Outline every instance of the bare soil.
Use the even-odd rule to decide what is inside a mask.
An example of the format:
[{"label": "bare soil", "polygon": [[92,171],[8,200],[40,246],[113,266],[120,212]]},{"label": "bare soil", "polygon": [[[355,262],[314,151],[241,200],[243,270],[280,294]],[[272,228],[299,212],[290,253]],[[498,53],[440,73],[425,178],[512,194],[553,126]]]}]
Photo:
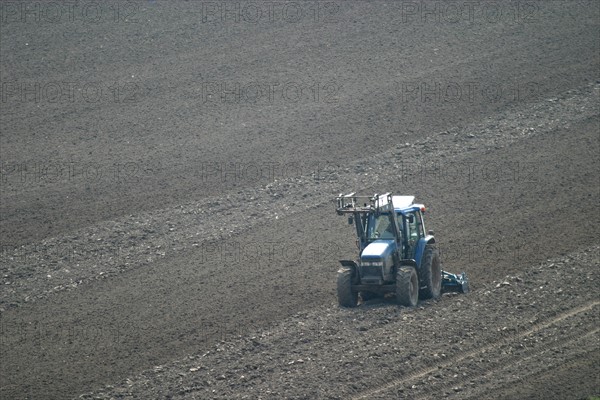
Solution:
[{"label": "bare soil", "polygon": [[[444,11],[442,2],[282,2],[312,16],[293,23],[291,14],[256,23],[214,17],[214,2],[142,1],[106,3],[96,22],[81,14],[87,3],[51,22],[43,2],[12,3],[39,10],[40,20],[2,3],[0,22],[0,172],[0,397],[9,399],[116,398],[298,398],[470,398],[578,399],[600,394],[598,316],[600,153],[600,5],[594,1],[511,2],[494,18],[485,3],[454,23],[447,14],[423,15],[411,5]],[[372,301],[350,310],[338,308],[335,294],[337,260],[356,256],[352,229],[334,213],[332,200],[339,192],[412,194],[427,205],[427,229],[434,229],[445,270],[468,273],[473,292],[421,303],[414,309],[398,307],[392,299]],[[273,89],[272,97],[252,98],[255,82]],[[247,92],[222,94],[238,84]],[[66,91],[52,97],[57,85]]]}]

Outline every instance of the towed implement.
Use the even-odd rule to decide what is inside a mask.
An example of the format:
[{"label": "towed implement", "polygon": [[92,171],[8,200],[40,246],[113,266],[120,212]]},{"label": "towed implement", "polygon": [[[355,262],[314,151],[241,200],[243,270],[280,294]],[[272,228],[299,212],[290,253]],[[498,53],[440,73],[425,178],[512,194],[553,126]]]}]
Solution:
[{"label": "towed implement", "polygon": [[457,275],[442,270],[440,256],[435,244],[435,239],[432,231],[426,231],[424,220],[425,206],[414,202],[415,196],[395,196],[389,193],[371,196],[360,196],[351,193],[347,195],[340,194],[336,199],[337,205],[336,210],[338,215],[347,215],[349,224],[355,225],[359,250],[358,260],[340,260],[341,265],[337,277],[337,292],[339,304],[344,307],[356,307],[359,296],[364,301],[393,292],[401,305],[412,307],[416,305],[419,299],[439,298],[443,291],[469,292],[469,284],[465,273]]}]

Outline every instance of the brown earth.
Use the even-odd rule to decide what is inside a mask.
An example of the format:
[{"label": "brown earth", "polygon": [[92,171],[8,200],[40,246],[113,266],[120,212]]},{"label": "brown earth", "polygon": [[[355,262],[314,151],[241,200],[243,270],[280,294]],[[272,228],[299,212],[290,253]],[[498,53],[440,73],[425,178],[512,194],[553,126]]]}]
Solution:
[{"label": "brown earth", "polygon": [[[583,398],[600,394],[598,324],[599,126],[600,5],[593,1],[506,2],[499,15],[485,2],[455,23],[442,2],[282,2],[289,10],[302,8],[303,20],[275,13],[272,21],[211,20],[214,2],[150,1],[106,4],[93,24],[89,4],[83,2],[56,21],[43,2],[0,3],[0,79],[2,83],[0,125],[0,263],[0,393],[2,398],[70,398],[151,398]],[[450,295],[410,310],[383,300],[347,310],[337,308],[334,288],[337,260],[356,254],[351,229],[333,211],[332,197],[348,191],[412,193],[428,206],[427,228],[435,230],[446,270],[468,272],[473,292],[464,296]],[[238,103],[214,93],[214,83],[245,87]],[[274,92],[252,101],[256,81]],[[299,84],[305,89],[297,100],[292,94]],[[435,11],[421,15],[413,6]]]}]

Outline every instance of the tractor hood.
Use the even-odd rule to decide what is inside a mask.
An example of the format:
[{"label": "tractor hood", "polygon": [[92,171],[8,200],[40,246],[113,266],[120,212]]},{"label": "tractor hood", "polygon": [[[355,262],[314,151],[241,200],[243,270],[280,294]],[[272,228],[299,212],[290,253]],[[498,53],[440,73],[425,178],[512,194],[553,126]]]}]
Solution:
[{"label": "tractor hood", "polygon": [[366,246],[363,251],[361,255],[361,259],[365,261],[384,260],[388,258],[392,254],[396,247],[395,240],[390,240],[378,239]]}]

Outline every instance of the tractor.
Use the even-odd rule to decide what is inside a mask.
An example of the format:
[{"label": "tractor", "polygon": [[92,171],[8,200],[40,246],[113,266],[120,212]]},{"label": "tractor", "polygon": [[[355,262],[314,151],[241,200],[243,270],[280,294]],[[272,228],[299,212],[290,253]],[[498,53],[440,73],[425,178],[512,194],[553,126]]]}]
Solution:
[{"label": "tractor", "polygon": [[397,196],[389,193],[371,196],[358,196],[354,192],[346,195],[340,194],[336,199],[336,211],[338,215],[347,215],[349,225],[355,225],[359,252],[359,260],[340,260],[341,266],[337,275],[337,293],[340,306],[347,307],[354,307],[358,305],[359,295],[363,302],[378,297],[382,297],[389,293],[395,294],[397,300],[402,306],[415,307],[420,299],[435,299],[441,296],[442,291],[455,291],[465,293],[469,290],[468,280],[464,272],[460,276],[442,270],[440,256],[435,244],[434,231],[426,231],[424,221],[425,205],[415,203],[415,196]]}]

